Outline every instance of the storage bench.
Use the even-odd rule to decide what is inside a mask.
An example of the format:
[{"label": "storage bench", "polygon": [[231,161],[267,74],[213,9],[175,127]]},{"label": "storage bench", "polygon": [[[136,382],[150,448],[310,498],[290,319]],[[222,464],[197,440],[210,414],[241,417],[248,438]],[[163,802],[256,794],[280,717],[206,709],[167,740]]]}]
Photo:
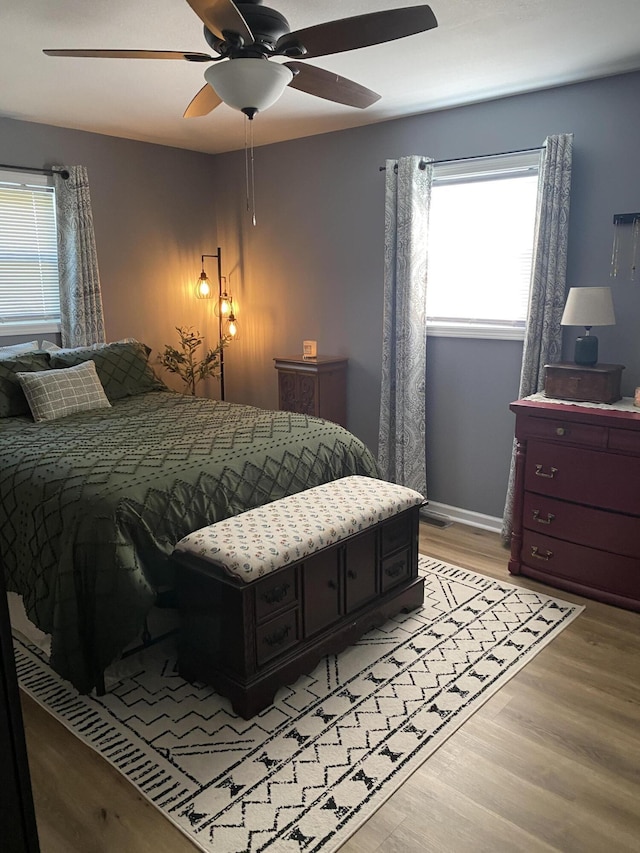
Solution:
[{"label": "storage bench", "polygon": [[325,654],[336,653],[396,613],[417,608],[423,601],[423,579],[418,577],[418,519],[423,497],[414,490],[372,478],[352,476],[306,490],[193,532],[177,543],[173,555],[181,623],[178,645],[178,671],[187,680],[208,683],[230,699],[235,712],[248,719],[272,704],[276,690],[311,670]]}]

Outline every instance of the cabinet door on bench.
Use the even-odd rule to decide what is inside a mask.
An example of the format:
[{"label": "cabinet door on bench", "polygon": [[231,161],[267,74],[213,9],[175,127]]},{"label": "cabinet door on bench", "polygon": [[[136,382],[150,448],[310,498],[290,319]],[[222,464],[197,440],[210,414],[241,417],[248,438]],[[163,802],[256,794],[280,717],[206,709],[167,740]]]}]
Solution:
[{"label": "cabinet door on bench", "polygon": [[304,604],[304,634],[307,638],[335,622],[340,616],[339,559],[339,550],[335,547],[308,558],[303,566]]},{"label": "cabinet door on bench", "polygon": [[376,571],[376,533],[373,531],[369,533],[363,533],[348,541],[346,545],[346,612],[351,612],[375,598],[377,592]]}]

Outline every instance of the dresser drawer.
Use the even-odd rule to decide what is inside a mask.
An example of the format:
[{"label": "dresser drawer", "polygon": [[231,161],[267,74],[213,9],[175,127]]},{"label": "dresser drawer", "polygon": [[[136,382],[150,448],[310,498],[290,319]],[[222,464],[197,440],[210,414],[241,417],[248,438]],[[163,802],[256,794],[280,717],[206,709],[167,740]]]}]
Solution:
[{"label": "dresser drawer", "polygon": [[533,440],[528,443],[525,470],[525,490],[564,499],[594,507],[619,511],[634,515],[640,515],[640,457],[625,456],[613,453],[596,452]]},{"label": "dresser drawer", "polygon": [[519,432],[519,438],[524,440],[529,439],[551,439],[562,444],[570,444],[596,448],[606,448],[608,431],[605,426],[567,422],[560,419],[554,419],[529,417],[524,419]]},{"label": "dresser drawer", "polygon": [[640,601],[640,559],[635,559],[564,541],[524,530],[521,558],[523,565],[542,575],[548,575],[548,581],[553,584],[554,579],[570,581],[593,590],[599,590],[615,595]]},{"label": "dresser drawer", "polygon": [[275,577],[271,576],[256,582],[254,594],[256,621],[260,622],[270,618],[280,611],[294,603],[297,599],[295,569],[291,567],[276,573]]},{"label": "dresser drawer", "polygon": [[523,514],[523,526],[536,533],[557,538],[578,544],[631,557],[640,558],[640,518],[587,507],[542,495],[527,492],[524,497]]},{"label": "dresser drawer", "polygon": [[617,429],[611,429],[609,432],[609,440],[608,445],[610,450],[630,453],[640,455],[640,431],[635,430]]}]

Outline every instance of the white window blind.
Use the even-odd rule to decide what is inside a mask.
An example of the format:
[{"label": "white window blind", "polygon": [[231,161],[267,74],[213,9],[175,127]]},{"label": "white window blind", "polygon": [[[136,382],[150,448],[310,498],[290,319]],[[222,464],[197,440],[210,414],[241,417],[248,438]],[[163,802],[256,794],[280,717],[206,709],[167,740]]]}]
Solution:
[{"label": "white window blind", "polygon": [[486,336],[508,336],[509,328],[522,335],[527,319],[536,213],[539,151],[517,155],[503,155],[435,166],[429,226],[427,308],[429,330],[445,329],[445,334],[492,333]]},{"label": "white window blind", "polygon": [[11,332],[17,331],[21,325],[42,321],[59,321],[60,311],[56,217],[54,188],[39,176],[30,177],[23,183],[6,179],[5,174],[0,176],[0,334],[11,325]]}]

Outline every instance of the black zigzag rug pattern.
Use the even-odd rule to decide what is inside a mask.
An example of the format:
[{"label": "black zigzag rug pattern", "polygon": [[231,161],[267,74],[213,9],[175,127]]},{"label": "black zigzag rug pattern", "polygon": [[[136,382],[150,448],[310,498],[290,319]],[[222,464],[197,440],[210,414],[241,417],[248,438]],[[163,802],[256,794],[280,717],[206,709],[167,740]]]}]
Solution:
[{"label": "black zigzag rug pattern", "polygon": [[81,696],[50,669],[42,653],[23,640],[15,639],[16,657],[20,686],[73,732],[108,760],[200,848],[211,853],[306,853],[335,851],[450,734],[580,613],[583,608],[421,556],[419,569],[425,577],[425,597],[422,609],[392,619],[337,656],[326,657],[313,672],[278,692],[275,704],[248,722],[232,714],[229,703],[208,687],[187,684],[177,675],[172,641],[148,649],[133,659],[105,697]]}]

